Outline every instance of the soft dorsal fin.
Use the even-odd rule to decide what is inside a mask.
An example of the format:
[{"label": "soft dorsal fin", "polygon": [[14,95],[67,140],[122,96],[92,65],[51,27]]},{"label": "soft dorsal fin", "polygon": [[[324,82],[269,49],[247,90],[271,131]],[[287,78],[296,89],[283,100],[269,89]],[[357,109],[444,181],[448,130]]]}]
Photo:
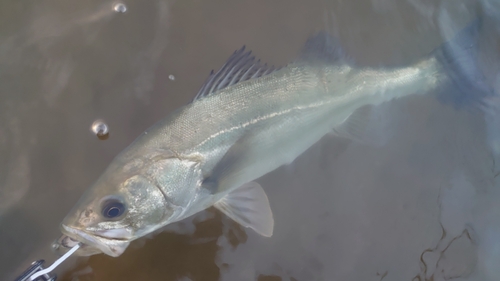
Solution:
[{"label": "soft dorsal fin", "polygon": [[297,61],[320,61],[326,63],[334,63],[340,60],[348,60],[342,48],[336,39],[323,30],[315,35],[310,37],[306,42]]},{"label": "soft dorsal fin", "polygon": [[251,56],[251,51],[245,52],[245,45],[242,48],[234,52],[220,69],[216,72],[212,70],[208,78],[199,91],[193,100],[194,101],[212,94],[217,91],[240,82],[263,76],[278,70],[272,66],[270,67],[266,64],[262,64],[260,60],[256,60],[255,56]]}]

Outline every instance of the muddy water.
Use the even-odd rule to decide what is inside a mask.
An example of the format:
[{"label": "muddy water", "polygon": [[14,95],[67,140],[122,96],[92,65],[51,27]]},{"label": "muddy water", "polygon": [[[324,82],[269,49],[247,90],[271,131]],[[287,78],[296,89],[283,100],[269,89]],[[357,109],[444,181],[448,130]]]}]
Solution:
[{"label": "muddy water", "polygon": [[[327,1],[198,1],[125,1],[126,10],[123,14],[114,10],[115,1],[39,1],[31,2],[7,0],[0,4],[0,280],[11,280],[33,260],[44,258],[50,263],[57,258],[50,250],[51,242],[59,236],[58,224],[83,192],[99,175],[111,160],[142,131],[193,97],[211,70],[219,67],[234,50],[245,45],[264,61],[279,66],[293,59],[308,36],[318,30],[325,29],[339,38],[346,52],[361,65],[388,65],[409,63],[432,50],[477,15],[478,7],[493,7],[494,2],[471,3],[385,0]],[[59,280],[447,280],[496,280],[500,273],[495,266],[500,260],[498,245],[500,222],[496,217],[500,208],[493,142],[496,114],[485,119],[479,110],[468,110],[438,101],[436,93],[386,103],[378,109],[384,122],[374,122],[374,128],[391,136],[385,147],[370,147],[328,135],[293,163],[259,179],[269,198],[276,222],[274,236],[268,239],[242,228],[212,208],[170,227],[154,238],[137,240],[119,259],[99,255],[88,258],[73,258],[58,269]],[[104,120],[110,129],[109,138],[100,141],[89,128],[96,119]]]}]

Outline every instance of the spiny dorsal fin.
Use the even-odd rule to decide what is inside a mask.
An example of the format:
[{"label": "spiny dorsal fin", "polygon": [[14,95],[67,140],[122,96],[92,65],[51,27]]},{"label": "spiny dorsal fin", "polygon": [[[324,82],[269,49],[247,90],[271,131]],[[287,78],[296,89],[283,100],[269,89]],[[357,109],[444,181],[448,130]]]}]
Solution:
[{"label": "spiny dorsal fin", "polygon": [[210,95],[217,91],[240,82],[263,76],[271,73],[279,69],[273,67],[272,65],[270,68],[267,64],[262,64],[260,60],[256,60],[255,56],[251,56],[251,51],[245,52],[245,46],[234,52],[220,69],[216,72],[212,70],[208,78],[199,91],[193,100],[194,101]]}]

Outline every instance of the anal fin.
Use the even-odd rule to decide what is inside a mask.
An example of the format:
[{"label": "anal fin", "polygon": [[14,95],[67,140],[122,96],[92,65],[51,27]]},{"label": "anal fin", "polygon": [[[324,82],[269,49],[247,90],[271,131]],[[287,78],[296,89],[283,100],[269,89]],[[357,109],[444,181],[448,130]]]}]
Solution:
[{"label": "anal fin", "polygon": [[394,133],[395,120],[391,120],[389,104],[377,105],[379,106],[371,105],[366,105],[354,111],[344,122],[333,129],[333,134],[342,137],[350,139],[362,144],[377,147],[383,146],[387,143]]}]

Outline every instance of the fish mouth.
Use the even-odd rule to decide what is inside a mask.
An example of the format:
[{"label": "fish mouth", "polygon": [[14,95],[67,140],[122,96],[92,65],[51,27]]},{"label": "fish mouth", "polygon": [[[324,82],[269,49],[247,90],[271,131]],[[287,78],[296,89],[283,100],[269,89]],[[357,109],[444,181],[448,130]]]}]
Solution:
[{"label": "fish mouth", "polygon": [[[82,244],[81,249],[77,250],[76,254],[82,256],[87,256],[96,254],[101,253],[114,257],[118,257],[123,253],[130,243],[128,240],[120,239],[110,239],[97,235],[93,235],[89,234],[82,230],[70,227],[63,224],[61,225],[63,236],[58,240],[60,240],[59,244],[66,248],[71,248],[73,243],[75,246],[78,242]],[[68,237],[74,241],[65,241],[64,235]]]},{"label": "fish mouth", "polygon": [[57,240],[53,242],[52,246],[52,250],[57,254],[61,256],[66,253],[72,248],[78,244],[81,246],[79,248],[74,254],[78,256],[89,256],[104,253],[97,248],[88,245],[78,241],[64,234],[57,239]]}]

